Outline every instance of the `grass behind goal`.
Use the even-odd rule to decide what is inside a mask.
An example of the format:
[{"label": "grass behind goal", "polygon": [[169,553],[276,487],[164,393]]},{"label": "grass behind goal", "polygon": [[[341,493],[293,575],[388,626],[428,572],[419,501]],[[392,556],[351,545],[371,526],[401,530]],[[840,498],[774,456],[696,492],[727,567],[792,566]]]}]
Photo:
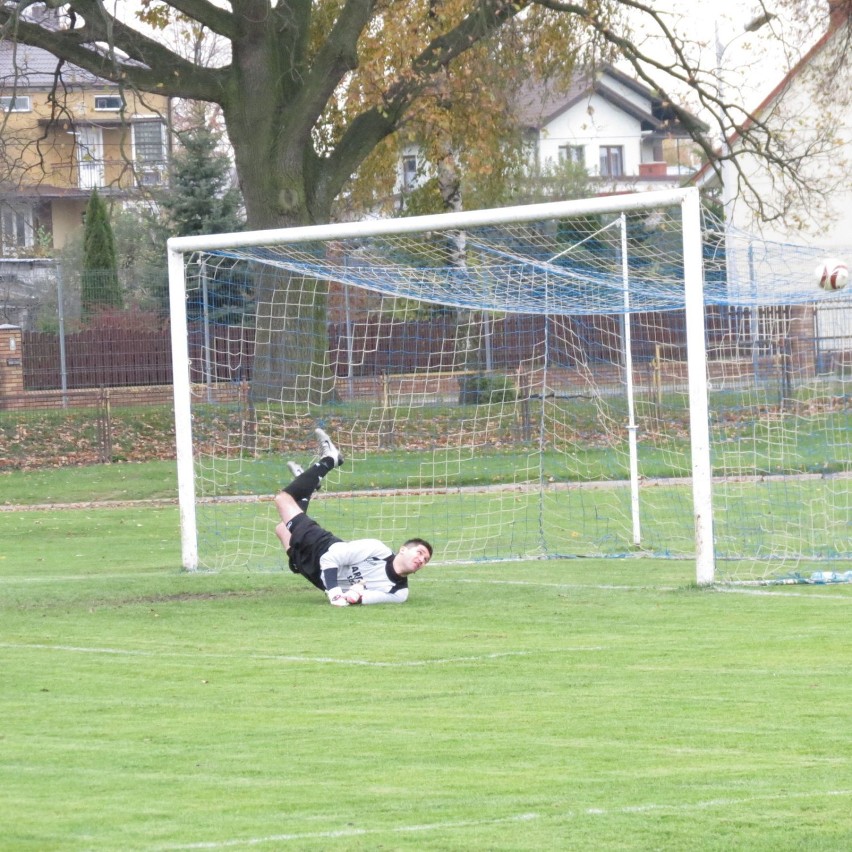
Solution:
[{"label": "grass behind goal", "polygon": [[128,507],[0,512],[0,713],[4,719],[0,768],[1,850],[182,849],[406,850],[647,849],[837,850],[852,845],[852,698],[846,644],[852,586],[799,586],[723,591],[695,588],[689,561],[559,560],[462,565],[432,564],[414,579],[407,605],[333,610],[310,585],[287,572],[180,572],[176,507]]}]

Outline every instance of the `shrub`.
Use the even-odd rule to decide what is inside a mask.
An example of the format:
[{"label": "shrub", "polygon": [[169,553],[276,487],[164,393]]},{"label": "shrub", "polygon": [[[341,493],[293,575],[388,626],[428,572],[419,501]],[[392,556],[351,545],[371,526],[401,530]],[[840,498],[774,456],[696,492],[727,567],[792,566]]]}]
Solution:
[{"label": "shrub", "polygon": [[459,404],[497,404],[509,402],[514,402],[517,398],[517,391],[511,378],[505,375],[475,374],[461,377],[459,381]]}]

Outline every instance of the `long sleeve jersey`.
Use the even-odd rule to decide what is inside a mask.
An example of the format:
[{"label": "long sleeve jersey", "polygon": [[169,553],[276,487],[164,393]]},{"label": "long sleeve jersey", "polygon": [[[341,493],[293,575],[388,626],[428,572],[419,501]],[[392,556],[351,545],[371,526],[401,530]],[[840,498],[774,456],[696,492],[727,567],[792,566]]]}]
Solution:
[{"label": "long sleeve jersey", "polygon": [[408,579],[397,574],[393,567],[394,553],[381,541],[374,538],[335,542],[320,558],[321,577],[327,590],[339,585],[344,592],[359,582],[365,587],[361,602],[365,605],[383,603],[404,603],[408,597]]}]

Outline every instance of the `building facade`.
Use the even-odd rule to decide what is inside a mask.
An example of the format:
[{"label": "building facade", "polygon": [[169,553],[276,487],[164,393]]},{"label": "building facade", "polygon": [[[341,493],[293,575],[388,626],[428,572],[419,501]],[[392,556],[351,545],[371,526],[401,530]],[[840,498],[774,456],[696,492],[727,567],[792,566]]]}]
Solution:
[{"label": "building facade", "polygon": [[[807,246],[830,254],[841,253],[846,262],[852,262],[847,255],[852,245],[852,181],[848,178],[852,167],[852,63],[848,58],[852,4],[851,0],[832,0],[826,32],[787,74],[779,79],[769,95],[751,112],[785,141],[787,157],[798,164],[799,176],[815,190],[809,194],[803,192],[764,158],[743,150],[740,135],[735,133],[726,141],[742,169],[743,179],[738,178],[735,170],[727,169],[728,193],[726,216],[728,227],[737,233],[758,235],[765,240]],[[720,177],[708,163],[693,177],[696,185],[708,189],[720,189]],[[765,210],[775,215],[766,222],[755,199],[760,199]]]},{"label": "building facade", "polygon": [[166,182],[169,148],[170,99],[139,93],[103,80],[40,49],[2,40],[0,44],[0,121],[2,125],[2,145],[0,149],[0,239],[3,256],[47,255],[64,246],[67,239],[82,227],[83,215],[93,188],[109,201],[123,204],[144,199],[150,188]]},{"label": "building facade", "polygon": [[[529,81],[515,94],[513,111],[529,155],[531,171],[542,171],[569,160],[583,167],[596,194],[602,195],[679,187],[700,168],[701,162],[696,145],[667,102],[657,93],[610,65],[606,65],[592,73],[578,74],[568,88],[554,81]],[[430,176],[417,145],[410,144],[402,151],[398,165],[396,192],[400,194],[415,188]],[[704,126],[696,118],[696,126]]]},{"label": "building facade", "polygon": [[677,187],[700,166],[694,143],[665,100],[657,93],[610,65],[606,65],[594,73],[578,76],[567,90],[543,83],[528,83],[519,94],[517,112],[539,167],[569,160],[583,166],[601,194]]}]

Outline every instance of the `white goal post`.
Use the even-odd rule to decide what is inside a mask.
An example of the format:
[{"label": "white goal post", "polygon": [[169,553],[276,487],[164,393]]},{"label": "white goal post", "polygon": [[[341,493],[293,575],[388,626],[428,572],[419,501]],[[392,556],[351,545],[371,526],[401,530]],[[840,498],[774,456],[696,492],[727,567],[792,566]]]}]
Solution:
[{"label": "white goal post", "polygon": [[[183,567],[190,571],[220,563],[205,557],[199,547],[198,507],[211,502],[242,503],[262,499],[267,479],[254,495],[237,488],[224,489],[220,496],[209,491],[199,495],[200,477],[210,482],[222,477],[214,459],[218,452],[231,458],[228,467],[229,475],[245,476],[245,463],[239,460],[251,456],[256,459],[261,453],[258,447],[259,435],[273,427],[254,423],[248,428],[246,417],[242,413],[238,431],[245,436],[245,443],[235,440],[224,450],[216,450],[226,442],[207,435],[199,436],[199,418],[192,409],[198,401],[211,402],[231,390],[243,400],[234,405],[247,405],[255,417],[257,405],[246,399],[244,372],[234,373],[229,382],[211,381],[210,372],[199,360],[206,360],[212,350],[211,331],[230,323],[230,328],[250,329],[252,335],[259,335],[260,298],[254,290],[246,299],[254,313],[251,319],[231,317],[217,325],[210,319],[212,301],[208,291],[212,287],[209,269],[222,269],[222,257],[230,264],[248,258],[253,270],[269,265],[289,276],[297,273],[317,281],[325,278],[363,289],[365,305],[369,300],[371,314],[365,307],[364,334],[368,336],[379,321],[376,317],[388,317],[400,322],[404,307],[415,303],[423,315],[426,306],[438,306],[433,312],[434,316],[446,316],[451,309],[443,307],[461,291],[463,277],[465,287],[471,286],[474,278],[483,280],[481,297],[484,322],[503,322],[513,308],[515,296],[495,295],[502,287],[497,275],[519,276],[520,284],[512,283],[523,302],[518,314],[534,315],[537,295],[565,285],[565,276],[573,276],[578,283],[570,285],[570,289],[588,291],[597,300],[603,293],[608,306],[603,310],[590,307],[587,313],[611,311],[621,324],[620,354],[606,363],[610,372],[617,367],[627,378],[624,392],[630,407],[625,428],[630,437],[631,457],[625,478],[632,480],[634,532],[637,536],[636,502],[640,475],[636,461],[636,426],[633,409],[634,366],[631,357],[631,310],[644,310],[641,306],[633,307],[633,284],[631,278],[636,273],[630,266],[623,222],[624,215],[641,215],[652,211],[673,210],[679,237],[668,241],[672,256],[665,259],[666,268],[676,265],[680,279],[676,287],[669,282],[660,283],[659,288],[669,290],[663,297],[682,301],[685,319],[685,379],[688,383],[688,403],[683,409],[688,420],[688,455],[686,475],[681,477],[691,490],[693,536],[697,584],[711,584],[715,577],[712,480],[710,450],[707,359],[705,337],[702,223],[698,189],[662,191],[457,213],[386,220],[366,220],[348,223],[170,239],[168,243],[168,257],[178,482]],[[532,243],[532,236],[489,246],[478,234],[518,226],[526,227],[528,234],[550,232],[562,226],[549,224],[591,220],[602,226],[622,216],[621,237],[613,241],[617,265],[609,264],[594,273],[591,250],[584,246],[584,271],[579,275],[569,250],[583,242],[584,238],[565,240],[565,249],[542,258],[523,254]],[[435,271],[438,264],[424,260],[409,250],[415,258],[410,279],[419,285],[432,275],[434,290],[423,295],[396,267],[388,267],[382,280],[366,275],[366,265],[374,261],[359,260],[373,240],[386,240],[390,246],[397,239],[436,234],[449,235],[448,239],[469,256],[463,263],[444,260],[439,271]],[[610,391],[585,390],[581,393],[570,392],[553,384],[545,384],[523,398],[518,380],[509,397],[512,412],[493,410],[497,396],[489,397],[493,404],[479,406],[492,412],[487,415],[477,409],[470,417],[489,418],[487,428],[493,428],[511,418],[511,429],[523,429],[527,448],[535,436],[530,430],[529,422],[518,425],[522,417],[529,417],[529,408],[522,408],[522,401],[531,399],[544,411],[546,406],[571,407],[573,397],[580,401],[575,404],[606,402]],[[351,389],[360,378],[352,363],[354,333],[349,319],[351,312],[350,291],[346,288],[341,315],[350,324],[342,325],[348,333],[340,347],[348,347],[349,365],[341,382]],[[450,490],[454,487],[446,472],[461,458],[466,461],[473,453],[462,447],[440,457],[440,463],[433,458],[424,463],[443,470],[442,488]],[[538,376],[538,372],[546,369],[546,343],[536,349],[527,366],[507,367],[504,371],[511,376]],[[388,373],[377,370],[371,380],[384,396],[372,407],[398,405],[400,399],[388,400],[393,391]],[[429,392],[428,380],[438,387],[448,371],[439,365],[439,369],[430,368],[423,373],[417,388],[417,406]],[[548,446],[561,441],[562,425],[550,433],[550,423],[542,412],[537,428]],[[325,247],[314,268],[310,259],[287,255],[309,245]],[[382,427],[372,424],[362,430],[360,425],[352,427],[351,438],[354,447],[362,432],[370,442]],[[393,307],[376,308],[381,290],[394,285],[394,280],[399,283],[399,294],[381,294],[382,299],[394,298]],[[652,270],[662,264],[643,243],[642,251],[648,251],[643,267]],[[418,500],[430,491],[430,487],[419,479],[411,492]],[[584,363],[579,365],[575,354],[570,366],[577,374],[590,375],[591,367]],[[459,313],[463,304],[465,311],[480,307],[478,302],[461,300],[452,309]],[[457,360],[452,367],[457,382],[463,382],[470,371],[461,369]],[[549,479],[540,472],[544,469],[537,463],[535,469],[524,482]],[[650,386],[660,373],[658,366],[647,366]],[[568,310],[562,305],[542,310],[562,316]],[[329,256],[335,252],[345,256],[345,260],[336,260],[332,271]],[[210,456],[199,460],[199,445],[205,442],[210,445],[203,451]],[[393,379],[401,386],[404,381],[415,382],[401,373]],[[193,351],[204,354],[191,354],[190,338],[202,340]],[[195,324],[203,324],[203,333],[194,334],[190,327]],[[559,555],[561,548],[552,546],[545,555]],[[453,295],[447,298],[438,292],[445,285]],[[480,423],[467,419],[461,433],[469,433],[471,422]],[[284,420],[293,409],[288,405],[281,409]],[[225,299],[217,289],[219,310]],[[586,534],[582,531],[565,534],[583,538]],[[253,271],[250,280],[255,283],[261,274]],[[496,255],[495,267],[483,271]],[[601,333],[595,337],[596,345],[606,336]],[[595,475],[589,475],[590,487],[595,485]],[[358,343],[359,351],[367,351],[367,345]],[[282,456],[271,450],[281,466]],[[593,343],[582,343],[577,348],[592,347]],[[650,228],[645,222],[642,241]],[[395,522],[388,521],[389,527],[395,534]],[[491,334],[489,325],[477,325],[478,329],[485,328]],[[242,521],[242,530],[253,525]],[[572,449],[566,457],[580,454]],[[502,308],[500,298],[509,298]],[[331,481],[328,489],[334,490],[337,486]],[[408,412],[407,420],[418,420]],[[463,558],[465,554],[459,551],[453,553]],[[457,322],[453,334],[459,335]],[[314,419],[322,423],[323,414]],[[622,424],[616,424],[610,428],[620,429]],[[477,336],[477,346],[484,337]],[[609,289],[610,278],[615,288]],[[567,477],[566,488],[572,487]],[[615,419],[607,415],[609,424]],[[447,405],[445,397],[439,404]],[[471,346],[469,336],[465,345]],[[446,416],[442,407],[440,417]],[[559,367],[567,374],[568,368]],[[526,555],[522,549],[517,555]],[[681,293],[670,292],[679,288]],[[534,517],[529,523],[535,525]]]}]

